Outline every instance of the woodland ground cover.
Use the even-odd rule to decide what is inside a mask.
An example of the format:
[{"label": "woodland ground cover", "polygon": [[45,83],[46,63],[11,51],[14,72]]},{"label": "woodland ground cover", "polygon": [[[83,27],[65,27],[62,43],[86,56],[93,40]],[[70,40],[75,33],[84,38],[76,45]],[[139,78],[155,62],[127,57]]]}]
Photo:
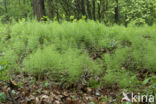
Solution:
[{"label": "woodland ground cover", "polygon": [[[2,77],[0,77],[1,80],[11,80],[15,78],[9,73],[20,73],[17,75],[26,75],[30,77],[35,80],[44,81],[48,86],[50,82],[54,83],[53,86],[58,86],[62,89],[67,89],[69,88],[82,90],[84,88],[99,88],[115,90],[116,88],[120,94],[123,90],[137,92],[141,92],[147,94],[155,93],[156,92],[154,88],[156,80],[155,74],[156,72],[156,35],[155,25],[151,26],[144,25],[139,27],[134,25],[122,26],[117,25],[111,26],[106,26],[102,23],[97,22],[93,21],[85,21],[81,20],[73,22],[69,22],[65,21],[61,23],[55,22],[48,22],[26,21],[22,20],[8,25],[0,24],[0,72]],[[16,83],[18,87],[25,85],[17,81]],[[10,83],[15,86],[14,82],[8,82]],[[105,101],[109,99],[105,99]]]}]

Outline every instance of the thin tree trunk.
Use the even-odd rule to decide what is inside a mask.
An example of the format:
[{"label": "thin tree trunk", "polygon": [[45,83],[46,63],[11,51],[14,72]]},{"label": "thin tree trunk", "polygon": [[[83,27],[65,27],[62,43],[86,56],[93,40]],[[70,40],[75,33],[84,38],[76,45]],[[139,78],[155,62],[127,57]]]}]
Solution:
[{"label": "thin tree trunk", "polygon": [[98,16],[100,22],[101,20],[101,7],[102,1],[100,0],[100,3],[98,3]]},{"label": "thin tree trunk", "polygon": [[96,14],[95,11],[96,13],[95,7],[96,9],[95,4],[95,0],[93,0],[93,19],[96,20]]},{"label": "thin tree trunk", "polygon": [[105,6],[106,2],[107,1],[102,1],[101,4],[102,5],[101,12],[101,19],[105,20],[104,19],[104,16],[106,5]]},{"label": "thin tree trunk", "polygon": [[119,19],[119,12],[118,8],[119,10],[118,4],[118,0],[115,0],[116,4],[115,11],[115,23],[118,23]]},{"label": "thin tree trunk", "polygon": [[85,4],[84,0],[81,0],[81,11],[83,16],[84,16],[86,15],[85,8],[84,2]]},{"label": "thin tree trunk", "polygon": [[87,15],[88,13],[88,17],[90,20],[92,15],[91,14],[91,7],[90,9],[91,6],[89,0],[87,0],[87,13],[88,11]]},{"label": "thin tree trunk", "polygon": [[8,11],[7,6],[7,2],[8,1],[4,0],[4,5],[6,14]]},{"label": "thin tree trunk", "polygon": [[[5,10],[6,14],[9,14],[8,13],[7,2],[7,0],[4,0],[4,6]],[[8,15],[6,15],[6,20],[10,20],[9,19]]]},{"label": "thin tree trunk", "polygon": [[77,19],[81,18],[80,17],[80,14],[79,13],[81,12],[80,1],[81,0],[75,0],[75,6],[77,14],[75,15],[77,15]]}]

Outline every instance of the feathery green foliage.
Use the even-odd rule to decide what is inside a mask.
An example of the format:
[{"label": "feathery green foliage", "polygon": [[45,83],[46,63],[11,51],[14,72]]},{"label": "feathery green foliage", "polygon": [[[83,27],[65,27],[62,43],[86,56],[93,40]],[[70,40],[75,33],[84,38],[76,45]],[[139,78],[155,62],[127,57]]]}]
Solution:
[{"label": "feathery green foliage", "polygon": [[[95,76],[101,76],[101,72],[102,74],[103,85],[108,85],[109,86],[113,84],[118,83],[120,87],[126,87],[131,86],[136,82],[137,78],[135,73],[142,70],[146,70],[149,72],[155,72],[156,66],[155,60],[156,58],[156,36],[155,25],[151,26],[152,27],[146,26],[138,27],[131,25],[127,27],[117,25],[108,27],[101,23],[92,21],[88,21],[86,22],[81,20],[76,22],[68,22],[64,21],[63,23],[53,22],[43,23],[45,22],[27,21],[29,22],[22,21],[1,29],[0,42],[1,47],[0,52],[3,52],[4,54],[0,56],[0,61],[4,60],[9,63],[9,69],[20,69],[20,71],[28,72],[28,73],[41,75],[47,72],[51,72],[52,78],[55,73],[55,76],[60,76],[61,80],[66,79],[66,81],[73,82],[81,78],[81,76],[86,72],[92,73]],[[61,77],[63,73],[63,77]]]}]

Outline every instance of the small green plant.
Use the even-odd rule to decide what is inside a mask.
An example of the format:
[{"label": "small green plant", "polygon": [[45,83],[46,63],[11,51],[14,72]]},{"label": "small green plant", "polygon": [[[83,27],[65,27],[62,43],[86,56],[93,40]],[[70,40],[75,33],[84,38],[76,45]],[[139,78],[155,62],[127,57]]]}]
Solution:
[{"label": "small green plant", "polygon": [[46,89],[49,85],[49,81],[47,81],[44,83],[44,87],[46,87]]},{"label": "small green plant", "polygon": [[155,91],[156,85],[156,76],[152,76],[152,77],[145,78],[145,79],[142,83],[143,85],[150,84],[148,86],[148,90],[145,91],[145,93],[149,94],[156,93],[156,89]]},{"label": "small green plant", "polygon": [[70,20],[73,20],[74,18],[74,16],[70,16]]},{"label": "small green plant", "polygon": [[2,80],[3,81],[8,79],[6,75],[6,72],[8,68],[8,63],[6,62],[1,62],[0,65],[0,80]]},{"label": "small green plant", "polygon": [[41,21],[46,21],[47,24],[50,20],[48,16],[43,16],[41,19]]},{"label": "small green plant", "polygon": [[111,97],[109,97],[106,95],[104,96],[103,97],[102,102],[110,103],[109,102],[111,101]]},{"label": "small green plant", "polygon": [[3,102],[5,102],[6,98],[6,94],[4,92],[0,92],[0,100],[1,104]]}]

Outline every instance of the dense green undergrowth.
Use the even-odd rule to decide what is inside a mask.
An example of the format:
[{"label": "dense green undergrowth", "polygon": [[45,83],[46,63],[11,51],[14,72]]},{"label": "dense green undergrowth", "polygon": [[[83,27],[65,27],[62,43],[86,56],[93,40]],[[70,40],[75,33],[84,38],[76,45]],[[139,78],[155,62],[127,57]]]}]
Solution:
[{"label": "dense green undergrowth", "polygon": [[[89,81],[85,83],[90,86],[100,85],[104,87],[108,87],[117,84],[117,86],[122,88],[133,87],[139,82],[140,78],[138,74],[144,72],[152,74],[156,71],[156,29],[155,31],[156,26],[141,26],[143,27],[130,26],[126,27],[122,26],[112,26],[108,27],[101,23],[91,21],[85,22],[85,21],[57,23],[57,22],[46,23],[33,21],[28,22],[24,22],[15,23],[10,25],[4,26],[1,23],[0,32],[0,61],[4,61],[10,64],[8,67],[10,71],[16,71],[27,72],[34,75],[42,76],[46,73],[50,73],[51,77],[60,81],[65,81],[71,83],[75,83],[80,80],[84,79]],[[84,77],[87,76],[87,78]]]}]

